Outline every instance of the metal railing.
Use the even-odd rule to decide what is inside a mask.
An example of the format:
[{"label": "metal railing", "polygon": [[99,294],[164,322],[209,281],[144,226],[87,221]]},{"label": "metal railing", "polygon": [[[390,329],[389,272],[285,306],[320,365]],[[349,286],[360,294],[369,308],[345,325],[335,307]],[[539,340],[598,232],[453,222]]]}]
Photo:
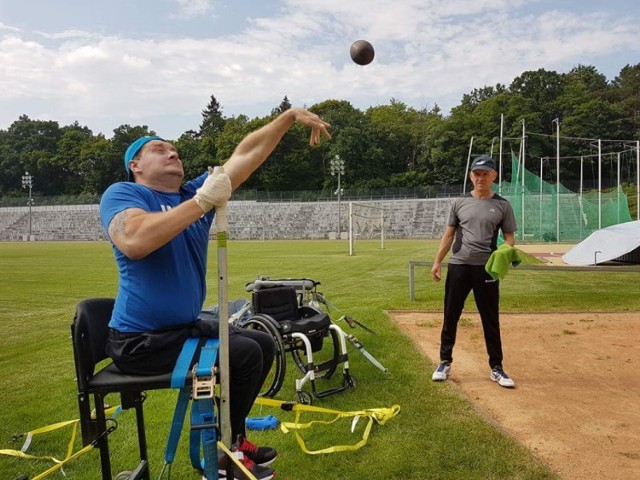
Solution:
[{"label": "metal railing", "polygon": [[[458,185],[438,185],[407,188],[355,189],[344,188],[341,193],[341,199],[346,202],[351,201],[433,198],[454,197],[462,195],[462,184]],[[232,200],[237,201],[290,202],[325,202],[337,201],[333,190],[309,191],[260,191],[241,188],[234,192]],[[96,204],[100,202],[101,194],[91,194],[55,196],[39,196],[34,191],[33,196],[33,205],[43,206],[50,205],[73,205]],[[7,207],[21,207],[27,205],[27,200],[26,196],[0,197],[0,208]]]}]

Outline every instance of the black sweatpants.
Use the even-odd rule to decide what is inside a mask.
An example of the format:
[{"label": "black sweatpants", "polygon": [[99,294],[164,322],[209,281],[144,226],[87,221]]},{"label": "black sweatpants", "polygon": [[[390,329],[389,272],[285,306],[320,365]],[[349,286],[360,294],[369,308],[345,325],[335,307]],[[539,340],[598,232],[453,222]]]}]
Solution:
[{"label": "black sweatpants", "polygon": [[455,344],[458,323],[464,307],[465,302],[470,292],[473,291],[476,304],[481,318],[487,352],[489,356],[489,364],[491,368],[502,365],[503,357],[500,332],[499,317],[499,281],[495,280],[487,273],[483,265],[469,265],[449,264],[445,284],[444,317],[441,339],[440,356],[441,361],[453,362],[453,348]]},{"label": "black sweatpants", "polygon": [[[218,338],[218,321],[200,320],[189,326],[177,329],[140,333],[124,333],[111,329],[106,351],[119,369],[126,373],[141,375],[164,374],[172,371],[186,339],[190,337],[211,338]],[[230,376],[229,383],[231,427],[233,439],[240,433],[245,434],[245,421],[273,363],[275,352],[274,340],[266,333],[254,330],[248,330],[230,326],[229,345],[229,354]],[[200,356],[197,351],[194,361]]]}]

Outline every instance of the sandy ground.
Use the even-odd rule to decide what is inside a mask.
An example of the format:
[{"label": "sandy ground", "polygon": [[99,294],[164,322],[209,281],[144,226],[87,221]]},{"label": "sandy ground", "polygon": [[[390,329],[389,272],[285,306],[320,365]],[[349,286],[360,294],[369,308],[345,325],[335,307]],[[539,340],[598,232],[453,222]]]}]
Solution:
[{"label": "sandy ground", "polygon": [[[593,313],[557,314],[500,313],[506,371],[516,382],[516,389],[505,389],[491,381],[480,321],[477,314],[464,312],[462,316],[455,350],[451,381],[488,417],[496,422],[544,461],[564,479],[640,479],[640,313]],[[424,354],[435,363],[439,361],[439,338],[442,319],[441,312],[404,312],[388,312]]]},{"label": "sandy ground", "polygon": [[517,244],[516,247],[520,250],[530,255],[534,256],[543,262],[551,266],[556,265],[567,265],[562,259],[562,255],[572,248],[574,244]]}]

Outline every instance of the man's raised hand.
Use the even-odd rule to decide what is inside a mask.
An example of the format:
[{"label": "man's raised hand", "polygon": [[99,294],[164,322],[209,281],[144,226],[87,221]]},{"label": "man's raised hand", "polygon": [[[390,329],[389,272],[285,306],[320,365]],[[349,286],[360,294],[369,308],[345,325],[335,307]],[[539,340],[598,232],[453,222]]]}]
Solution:
[{"label": "man's raised hand", "polygon": [[205,214],[215,207],[224,207],[230,198],[232,191],[231,181],[229,177],[221,166],[216,166],[215,168],[209,167],[209,174],[204,183],[196,192],[194,199]]}]

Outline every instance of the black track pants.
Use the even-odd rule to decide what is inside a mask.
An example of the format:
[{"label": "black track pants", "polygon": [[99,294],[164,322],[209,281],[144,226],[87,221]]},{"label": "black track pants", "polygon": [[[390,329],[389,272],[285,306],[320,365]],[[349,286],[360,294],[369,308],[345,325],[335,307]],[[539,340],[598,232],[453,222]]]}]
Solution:
[{"label": "black track pants", "polygon": [[458,323],[466,300],[470,292],[473,291],[476,304],[481,318],[487,352],[489,356],[489,364],[491,368],[502,364],[503,357],[500,332],[499,317],[499,282],[486,273],[484,266],[449,264],[445,284],[444,317],[441,339],[440,357],[441,361],[453,362],[453,348],[455,344]]},{"label": "black track pants", "polygon": [[[187,327],[169,330],[131,334],[122,333],[111,329],[106,353],[113,358],[115,364],[124,372],[140,375],[146,375],[167,373],[172,371],[184,343],[189,336],[202,338],[201,346],[207,338],[218,338],[218,321],[199,321]],[[275,345],[271,336],[263,332],[230,326],[229,345],[229,360],[230,420],[233,439],[240,433],[245,434],[245,421],[273,363],[275,352]],[[195,354],[194,361],[199,357],[199,353]]]}]

